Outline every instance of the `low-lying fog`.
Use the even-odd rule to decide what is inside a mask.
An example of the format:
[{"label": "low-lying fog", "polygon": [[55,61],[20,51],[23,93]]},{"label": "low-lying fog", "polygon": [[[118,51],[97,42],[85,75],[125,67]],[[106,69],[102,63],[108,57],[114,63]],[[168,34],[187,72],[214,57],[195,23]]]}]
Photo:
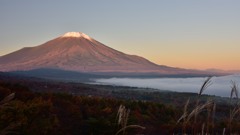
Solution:
[{"label": "low-lying fog", "polygon": [[[119,78],[101,79],[97,79],[94,81],[98,84],[108,85],[127,86],[136,87],[151,88],[163,90],[168,90],[180,92],[191,92],[198,93],[199,90],[206,78],[201,77],[197,77],[195,78],[153,78],[149,79],[133,78]],[[235,83],[240,84],[240,75],[228,75],[230,76],[214,77],[211,79],[213,84],[209,86],[204,92],[204,94],[216,95],[218,96],[229,97],[232,85],[231,80],[237,82]]]}]

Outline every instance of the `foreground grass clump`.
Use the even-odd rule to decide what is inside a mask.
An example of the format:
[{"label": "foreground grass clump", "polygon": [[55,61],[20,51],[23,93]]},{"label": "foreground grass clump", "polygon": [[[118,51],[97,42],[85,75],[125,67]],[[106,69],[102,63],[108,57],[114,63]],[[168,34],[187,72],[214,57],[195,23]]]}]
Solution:
[{"label": "foreground grass clump", "polygon": [[[203,84],[196,99],[195,104],[190,112],[188,110],[190,99],[188,99],[184,107],[182,116],[178,119],[177,124],[179,124],[182,120],[182,134],[208,134],[206,135],[213,134],[219,134],[221,133],[221,129],[222,127],[222,134],[239,134],[240,132],[238,128],[236,127],[239,127],[239,123],[236,121],[238,120],[236,116],[240,116],[240,110],[237,84],[233,81],[232,82],[232,87],[230,96],[229,101],[230,99],[229,107],[230,105],[229,117],[225,116],[223,117],[221,122],[217,121],[217,122],[221,123],[221,127],[221,128],[217,127],[215,126],[216,120],[220,118],[216,116],[216,109],[217,105],[216,102],[211,99],[207,100],[208,101],[204,103],[200,103],[200,99],[204,90],[211,85],[211,78],[213,77],[208,77]],[[205,113],[202,118],[198,118],[200,113]],[[226,111],[222,112],[220,113],[225,113],[226,116]],[[234,128],[233,130],[233,126],[234,124]],[[235,100],[234,98],[235,95]]]},{"label": "foreground grass clump", "polygon": [[119,131],[115,134],[117,135],[121,133],[122,131],[122,135],[125,135],[126,130],[130,128],[136,128],[143,129],[144,131],[145,127],[138,125],[128,125],[128,120],[130,112],[130,109],[127,109],[124,105],[120,105],[119,109],[118,110],[117,116],[118,120],[118,125],[120,125],[120,130],[117,130]]},{"label": "foreground grass clump", "polygon": [[[186,128],[186,126],[191,124],[192,131],[191,134],[199,134],[200,130],[199,132],[198,126],[199,127],[199,123],[197,117],[198,119],[198,115],[206,109],[207,111],[207,117],[206,121],[201,123],[200,125],[202,125],[202,134],[204,134],[205,130],[205,125],[207,125],[207,129],[206,134],[209,134],[209,127],[211,123],[212,129],[214,125],[214,123],[213,116],[215,112],[216,105],[212,100],[208,100],[206,103],[202,103],[201,105],[200,100],[202,93],[203,95],[204,90],[206,90],[211,84],[211,77],[208,77],[204,82],[200,89],[199,93],[196,99],[195,107],[191,110],[193,111],[188,112],[188,107],[190,99],[188,99],[184,107],[183,114],[179,119],[178,118],[177,125],[182,119],[183,121],[182,126],[182,133],[185,134],[189,134],[189,130],[187,133]],[[212,117],[212,121],[211,122],[210,117]],[[193,119],[192,121],[190,120]]]}]

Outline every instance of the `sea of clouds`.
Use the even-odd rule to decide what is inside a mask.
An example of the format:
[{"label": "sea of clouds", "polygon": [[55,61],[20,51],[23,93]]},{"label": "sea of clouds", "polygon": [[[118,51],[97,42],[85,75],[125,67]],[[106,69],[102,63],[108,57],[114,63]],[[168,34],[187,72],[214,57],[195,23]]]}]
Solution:
[{"label": "sea of clouds", "polygon": [[[137,87],[146,88],[150,88],[162,90],[167,90],[179,92],[191,92],[198,93],[203,83],[207,78],[201,77],[196,77],[192,78],[149,78],[145,79],[137,78],[119,78],[101,79],[97,79],[94,81],[98,84],[107,85],[126,86]],[[212,84],[204,91],[204,94],[215,95],[217,96],[228,97],[230,96],[231,87],[232,87],[231,81],[235,81],[237,83],[235,84],[240,84],[240,75],[228,75],[230,76],[213,77],[211,80]]]}]

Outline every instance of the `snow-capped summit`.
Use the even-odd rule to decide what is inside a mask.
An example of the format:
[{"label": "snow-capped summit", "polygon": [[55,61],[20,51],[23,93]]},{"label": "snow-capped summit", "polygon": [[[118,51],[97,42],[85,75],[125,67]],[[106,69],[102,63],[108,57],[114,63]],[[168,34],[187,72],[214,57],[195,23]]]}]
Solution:
[{"label": "snow-capped summit", "polygon": [[80,32],[69,32],[65,33],[62,37],[76,37],[77,38],[82,37],[88,39],[92,39],[92,38],[85,34]]}]

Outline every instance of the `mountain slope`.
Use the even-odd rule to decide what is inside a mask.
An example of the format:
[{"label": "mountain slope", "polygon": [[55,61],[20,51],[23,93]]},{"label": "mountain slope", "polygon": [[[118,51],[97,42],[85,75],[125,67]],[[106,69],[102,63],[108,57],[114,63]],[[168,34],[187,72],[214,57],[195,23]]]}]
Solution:
[{"label": "mountain slope", "polygon": [[30,47],[22,49],[4,56],[0,57],[0,71],[23,71],[37,69],[45,68],[67,70],[71,71],[86,72],[150,72],[154,72],[164,74],[173,74],[196,73],[200,73],[200,71],[188,70],[157,65],[151,62],[144,58],[138,56],[126,54],[106,46],[83,33],[77,32],[68,32],[62,36],[35,47]]}]

